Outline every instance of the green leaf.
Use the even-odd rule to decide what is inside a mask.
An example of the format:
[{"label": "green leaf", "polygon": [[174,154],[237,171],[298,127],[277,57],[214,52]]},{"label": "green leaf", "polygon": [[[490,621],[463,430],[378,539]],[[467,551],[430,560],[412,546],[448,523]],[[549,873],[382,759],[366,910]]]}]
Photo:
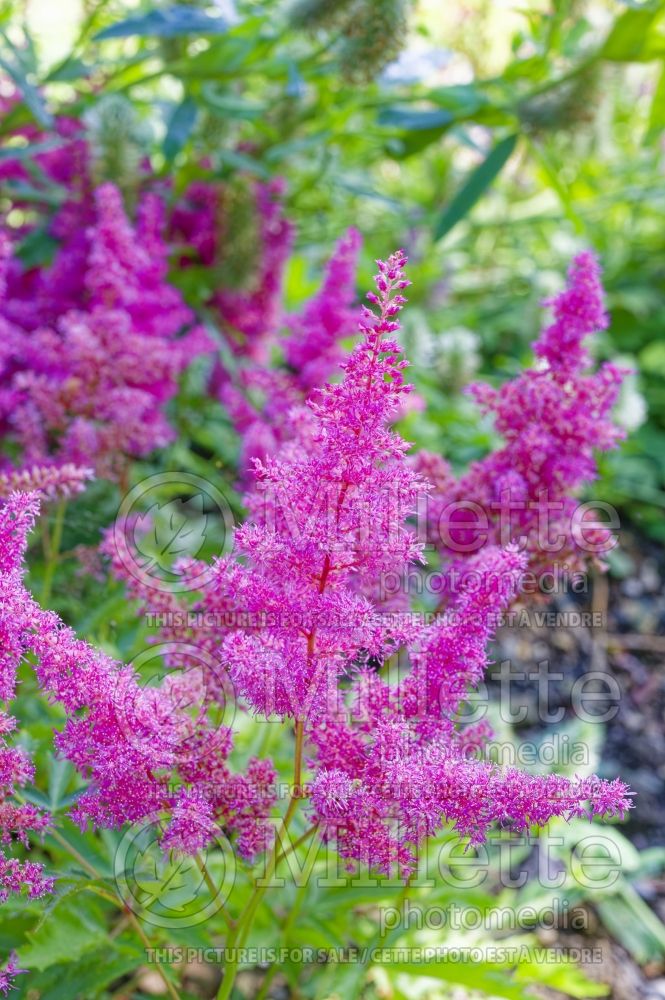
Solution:
[{"label": "green leaf", "polygon": [[17,64],[11,62],[4,57],[0,57],[0,66],[13,81],[20,92],[25,104],[38,122],[46,128],[53,126],[53,118],[46,109],[41,93],[27,78],[22,68]]},{"label": "green leaf", "polygon": [[163,152],[166,159],[171,162],[181,150],[189,138],[194,128],[198,113],[198,107],[193,98],[187,96],[175,109],[169,121],[166,134],[163,143]]},{"label": "green leaf", "polygon": [[445,108],[431,109],[418,109],[395,107],[389,107],[381,110],[377,119],[380,125],[393,127],[408,131],[424,131],[434,129],[442,129],[448,126],[455,120],[455,116]]},{"label": "green leaf", "polygon": [[32,973],[29,978],[29,987],[32,992],[50,1000],[70,1000],[74,997],[84,997],[88,1000],[93,1000],[102,994],[105,987],[136,969],[145,958],[145,951],[137,945],[126,943],[121,944],[117,943],[111,944],[107,942],[104,947],[89,953],[74,965],[62,963],[50,967],[39,973]]},{"label": "green leaf", "polygon": [[248,119],[255,119],[265,114],[266,106],[262,103],[248,99],[240,95],[227,92],[218,92],[213,83],[207,82],[201,86],[201,96],[205,103],[214,111],[219,113],[225,118]]},{"label": "green leaf", "polygon": [[19,201],[42,203],[56,207],[60,206],[65,199],[64,195],[60,193],[60,189],[54,186],[49,190],[45,190],[30,184],[10,179],[3,183],[13,198]]},{"label": "green leaf", "polygon": [[153,10],[143,15],[131,16],[98,32],[94,37],[95,42],[117,38],[138,37],[152,37],[171,38],[189,35],[205,35],[224,34],[229,28],[228,22],[221,17],[208,15],[204,11],[181,5],[174,5],[161,10]]},{"label": "green leaf", "polygon": [[21,963],[28,967],[42,970],[61,962],[74,962],[87,952],[102,945],[107,937],[107,928],[98,900],[91,896],[85,898],[80,894],[57,901],[37,927],[26,935],[29,943],[20,949]]},{"label": "green leaf", "polygon": [[604,926],[630,953],[639,964],[661,959],[665,953],[665,927],[654,912],[628,883],[624,883],[620,894],[593,900]]},{"label": "green leaf", "polygon": [[496,144],[485,159],[471,174],[464,185],[457,193],[441,215],[435,227],[433,238],[435,242],[444,237],[460,220],[464,218],[479,199],[490,186],[501,171],[512,154],[517,143],[518,135],[513,134]]},{"label": "green leaf", "polygon": [[48,224],[34,229],[16,247],[16,255],[22,262],[26,269],[45,265],[50,263],[58,246],[58,241],[48,233]]},{"label": "green leaf", "polygon": [[208,517],[203,511],[203,500],[201,496],[195,496],[185,500],[175,498],[161,505],[154,503],[148,511],[137,518],[136,532],[139,536],[146,525],[148,533],[136,541],[137,550],[147,561],[144,569],[155,566],[168,571],[177,557],[187,555],[196,557],[205,538]]},{"label": "green leaf", "polygon": [[626,62],[635,61],[646,61],[657,57],[650,34],[654,24],[663,13],[663,3],[645,5],[644,9],[629,9],[617,19],[601,51],[602,58],[612,61]]},{"label": "green leaf", "polygon": [[15,145],[7,145],[0,148],[0,162],[8,160],[15,160],[20,162],[25,159],[31,158],[37,154],[53,150],[62,146],[62,140],[58,138],[54,138],[41,142],[19,146]]},{"label": "green leaf", "polygon": [[65,794],[75,772],[72,764],[68,760],[57,758],[50,752],[48,764],[48,785],[49,807],[53,813],[68,803],[70,797]]},{"label": "green leaf", "polygon": [[444,962],[430,961],[426,963],[413,962],[388,962],[380,967],[391,979],[394,975],[403,974],[419,978],[429,978],[444,982],[462,985],[482,991],[490,996],[504,1000],[527,1000],[528,995],[525,991],[525,986],[516,983],[508,973],[501,971],[500,963],[495,964],[461,959],[456,962]]},{"label": "green leaf", "polygon": [[92,71],[93,67],[86,64],[80,59],[72,57],[64,61],[58,66],[53,69],[43,81],[47,83],[56,82],[69,82],[88,77]]},{"label": "green leaf", "polygon": [[648,138],[656,138],[660,136],[665,128],[665,66],[661,71],[658,82],[652,99],[649,122],[648,133]]}]

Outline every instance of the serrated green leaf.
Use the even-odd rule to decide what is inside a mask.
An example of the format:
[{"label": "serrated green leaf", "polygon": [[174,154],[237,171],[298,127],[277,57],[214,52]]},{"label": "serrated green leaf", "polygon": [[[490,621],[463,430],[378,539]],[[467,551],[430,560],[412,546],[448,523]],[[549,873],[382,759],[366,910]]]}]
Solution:
[{"label": "serrated green leaf", "polygon": [[21,964],[28,968],[42,970],[59,963],[76,961],[87,952],[102,945],[107,939],[108,929],[98,900],[91,895],[84,897],[77,893],[73,899],[68,895],[53,905],[38,926],[27,934],[28,943],[19,950]]}]

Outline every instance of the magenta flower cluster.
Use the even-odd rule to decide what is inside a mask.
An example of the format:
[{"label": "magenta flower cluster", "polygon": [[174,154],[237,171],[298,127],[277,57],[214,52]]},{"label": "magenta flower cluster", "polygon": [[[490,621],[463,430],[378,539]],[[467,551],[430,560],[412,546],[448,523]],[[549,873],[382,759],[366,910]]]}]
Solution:
[{"label": "magenta flower cluster", "polygon": [[0,418],[7,434],[17,442],[24,467],[40,464],[93,466],[99,476],[118,477],[128,457],[140,456],[171,441],[173,434],[164,414],[164,404],[176,393],[178,377],[190,360],[212,346],[178,292],[167,281],[167,250],[163,238],[163,206],[157,197],[147,194],[141,203],[135,228],[127,218],[119,191],[109,183],[95,190],[93,220],[83,229],[75,228],[62,242],[51,265],[26,275],[15,260],[7,259],[6,290],[2,310],[8,335],[3,353],[2,390]]},{"label": "magenta flower cluster", "polygon": [[[170,627],[164,638],[193,642],[229,672],[240,706],[261,716],[293,720],[296,736],[295,786],[309,789],[306,806],[312,819],[348,860],[387,870],[411,870],[423,841],[447,822],[477,843],[496,822],[520,829],[558,817],[622,815],[631,802],[622,782],[533,775],[495,765],[483,758],[487,726],[462,727],[457,713],[469,687],[481,681],[487,665],[487,647],[500,613],[515,600],[531,554],[515,544],[491,543],[464,559],[469,581],[450,597],[447,615],[427,625],[409,607],[406,593],[397,601],[383,601],[378,583],[384,575],[401,576],[423,559],[423,546],[411,522],[420,502],[433,488],[405,457],[409,448],[392,426],[411,387],[403,381],[407,363],[395,338],[406,286],[405,257],[400,252],[378,266],[377,289],[360,313],[360,341],[343,365],[343,380],[321,386],[289,410],[289,434],[262,459],[254,458],[254,481],[245,498],[250,518],[236,531],[236,553],[216,563],[211,583],[190,609],[238,624],[198,631]],[[204,829],[219,808],[207,785],[208,767],[190,774],[191,794],[181,803],[177,819],[181,847],[186,848],[186,830]],[[153,609],[185,610],[176,597],[164,594],[156,605],[148,589],[133,584],[130,591]],[[544,377],[565,393],[575,392],[577,372],[563,385],[556,371]],[[185,579],[200,576],[201,565],[185,561],[179,568]],[[384,674],[399,659],[400,679],[393,683]],[[560,316],[571,292],[565,291],[554,307]],[[581,335],[592,321],[585,313],[577,326]],[[580,267],[591,260],[583,257],[571,274],[574,288]],[[585,289],[592,301],[598,290],[593,284]],[[122,560],[115,558],[115,570],[123,576]],[[535,373],[521,377],[527,386]]]},{"label": "magenta flower cluster", "polygon": [[[413,871],[424,841],[449,824],[475,844],[496,824],[522,830],[560,816],[622,816],[631,803],[623,782],[534,775],[494,764],[486,758],[487,725],[463,726],[459,708],[488,666],[487,648],[501,613],[519,598],[525,570],[550,568],[554,556],[540,544],[540,505],[546,501],[556,513],[549,530],[564,539],[556,558],[582,568],[589,561],[573,529],[576,492],[596,474],[596,451],[614,448],[620,436],[610,417],[623,372],[608,363],[594,371],[585,338],[606,325],[598,265],[589,252],[574,259],[567,288],[550,303],[554,318],[535,344],[536,365],[500,387],[470,387],[482,411],[492,415],[503,444],[458,478],[440,455],[408,456],[409,446],[395,429],[413,388],[405,380],[408,365],[397,338],[408,281],[402,251],[379,263],[368,306],[355,305],[355,275],[361,237],[350,229],[332,254],[320,289],[298,314],[285,315],[281,285],[294,231],[283,215],[281,182],[250,185],[259,224],[256,272],[248,288],[214,287],[201,303],[225,342],[214,364],[209,390],[223,403],[239,435],[247,521],[236,531],[234,552],[208,568],[190,559],[175,566],[185,583],[204,575],[210,584],[191,603],[128,578],[115,531],[102,546],[132,597],[158,612],[199,612],[225,626],[167,626],[161,637],[172,642],[161,684],[146,685],[136,670],[93,648],[29,595],[22,577],[27,538],[38,512],[38,497],[71,496],[94,474],[124,480],[128,462],[168,443],[174,435],[165,410],[190,359],[218,348],[168,271],[174,258],[183,274],[197,265],[213,273],[224,251],[223,201],[218,183],[199,179],[176,199],[145,172],[133,220],[116,185],[93,184],[88,141],[81,127],[62,121],[58,148],[38,154],[40,170],[65,194],[49,226],[58,246],[51,262],[25,266],[17,247],[37,226],[27,209],[24,224],[0,234],[0,425],[11,447],[0,471],[0,695],[7,704],[14,698],[18,665],[29,658],[43,693],[63,707],[67,719],[55,738],[56,750],[75,765],[85,785],[71,813],[80,826],[115,827],[134,822],[155,822],[164,849],[195,854],[224,833],[246,859],[273,848],[273,821],[280,798],[273,761],[258,755],[235,767],[233,725],[215,720],[222,705],[294,726],[294,769],[288,818],[298,804],[349,864],[402,873]],[[7,845],[46,831],[49,820],[20,795],[33,776],[31,760],[8,740],[16,722],[0,714],[0,839]],[[428,538],[438,550],[445,613],[429,622],[414,610],[406,583],[388,598],[383,583],[425,571],[428,553],[416,520],[428,511]],[[54,881],[38,864],[1,855],[0,899],[24,891],[35,898],[51,891]],[[25,180],[21,161],[5,160],[0,173],[9,182]],[[0,993],[19,971],[13,957],[0,976]],[[461,585],[446,588],[454,570],[461,570]]]},{"label": "magenta flower cluster", "polygon": [[[23,160],[6,157],[0,165],[0,179],[16,188],[12,223],[0,232],[0,425],[9,451],[3,462],[8,477],[4,495],[17,472],[26,487],[48,485],[47,497],[78,492],[92,471],[98,476],[126,480],[128,462],[170,442],[174,436],[164,408],[175,395],[181,373],[196,356],[213,354],[216,346],[173,281],[169,270],[174,263],[182,270],[195,263],[208,270],[216,285],[205,305],[234,353],[264,361],[266,347],[283,322],[282,275],[294,232],[282,213],[282,181],[254,185],[251,193],[259,223],[256,271],[249,290],[226,288],[217,267],[224,240],[222,185],[216,181],[197,181],[178,197],[143,164],[137,181],[139,192],[132,222],[119,188],[111,183],[95,185],[91,142],[82,124],[63,117],[56,122],[57,139],[43,135],[34,125],[19,128],[15,136],[50,148],[34,153],[35,168],[57,193],[59,205],[51,217],[21,199],[21,188],[32,179]],[[21,246],[45,232],[56,246],[53,259],[24,264]]]},{"label": "magenta flower cluster", "polygon": [[434,488],[428,511],[431,539],[444,554],[455,561],[485,546],[519,538],[521,547],[528,553],[530,569],[539,575],[551,570],[554,551],[557,562],[574,571],[585,567],[589,552],[603,553],[610,532],[597,524],[585,527],[582,519],[575,528],[576,495],[582,485],[597,478],[596,452],[613,449],[624,434],[610,418],[625,372],[608,362],[594,370],[585,341],[588,336],[607,327],[598,262],[590,251],[576,256],[569,270],[569,287],[547,304],[553,308],[553,320],[534,345],[537,364],[496,389],[484,384],[471,385],[468,390],[485,413],[491,414],[503,445],[473,465],[458,479],[442,456],[422,452],[416,458],[416,466],[433,480]]}]

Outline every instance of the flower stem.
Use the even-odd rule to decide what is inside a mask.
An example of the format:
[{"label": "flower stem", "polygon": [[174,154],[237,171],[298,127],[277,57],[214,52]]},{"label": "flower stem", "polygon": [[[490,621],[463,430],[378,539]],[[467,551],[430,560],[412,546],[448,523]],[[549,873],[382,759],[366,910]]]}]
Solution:
[{"label": "flower stem", "polygon": [[[287,945],[289,936],[298,915],[302,907],[308,886],[308,882],[304,880],[298,889],[290,911],[281,931],[281,941],[283,946]],[[267,971],[260,989],[255,1000],[265,1000],[273,980],[279,968],[278,964],[273,962]]]},{"label": "flower stem", "polygon": [[[218,894],[218,889],[204,861],[199,855],[195,855],[195,862],[201,873],[211,895],[213,902]],[[236,922],[226,910],[222,907],[219,911],[228,926],[230,931],[234,931],[236,926]]]},{"label": "flower stem", "polygon": [[[257,879],[251,896],[244,910],[238,918],[235,929],[229,936],[226,943],[227,955],[222,982],[217,995],[217,1000],[229,1000],[238,971],[240,952],[250,932],[255,915],[267,891],[278,864],[288,852],[280,853],[279,846],[280,838],[276,834],[268,863],[260,884]],[[304,742],[304,720],[297,720],[295,726],[295,752],[293,784],[290,801],[281,824],[281,833],[285,834],[300,802],[303,746]]]},{"label": "flower stem", "polygon": [[58,562],[63,532],[66,506],[66,502],[63,498],[57,505],[55,515],[52,534],[48,544],[48,555],[44,571],[41,598],[42,605],[46,606],[50,599],[54,575]]}]

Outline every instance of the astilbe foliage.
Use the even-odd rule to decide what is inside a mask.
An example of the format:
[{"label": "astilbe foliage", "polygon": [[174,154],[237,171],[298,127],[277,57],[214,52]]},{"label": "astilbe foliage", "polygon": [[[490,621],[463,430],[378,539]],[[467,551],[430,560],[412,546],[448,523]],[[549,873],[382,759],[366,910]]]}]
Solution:
[{"label": "astilbe foliage", "polygon": [[416,467],[433,479],[434,489],[429,504],[430,538],[446,558],[457,564],[484,546],[516,540],[527,554],[529,569],[538,578],[553,568],[553,560],[573,572],[586,568],[590,552],[601,552],[610,546],[609,530],[577,524],[573,515],[580,502],[574,498],[582,486],[597,478],[596,451],[612,450],[624,434],[611,420],[611,409],[617,398],[624,372],[608,361],[593,371],[585,340],[590,335],[607,327],[598,262],[589,250],[578,254],[570,267],[567,288],[545,305],[552,306],[553,318],[534,345],[537,364],[496,389],[482,383],[468,389],[484,413],[491,414],[504,443],[457,478],[442,457],[422,452],[415,458]]},{"label": "astilbe foliage", "polygon": [[[203,638],[207,649],[220,650],[241,701],[256,714],[294,720],[311,773],[310,814],[348,860],[383,868],[412,869],[421,842],[447,821],[475,842],[482,840],[495,822],[518,828],[544,824],[554,816],[621,815],[630,803],[622,782],[532,775],[486,762],[478,753],[487,732],[458,725],[455,716],[469,686],[479,682],[487,666],[486,648],[501,611],[515,599],[528,558],[516,545],[489,545],[466,562],[471,573],[450,603],[449,613],[426,625],[406,608],[390,609],[377,602],[377,584],[386,573],[401,576],[422,557],[422,546],[408,522],[429,486],[405,459],[408,446],[390,426],[410,388],[402,379],[407,364],[395,339],[406,280],[403,253],[378,263],[377,291],[368,297],[379,313],[362,309],[361,340],[343,366],[343,379],[311,394],[291,436],[275,454],[254,462],[256,482],[246,497],[250,518],[236,533],[236,555],[217,562],[213,582],[195,606],[212,612],[236,608],[236,625]],[[375,669],[398,658],[410,667],[397,686]]]}]

